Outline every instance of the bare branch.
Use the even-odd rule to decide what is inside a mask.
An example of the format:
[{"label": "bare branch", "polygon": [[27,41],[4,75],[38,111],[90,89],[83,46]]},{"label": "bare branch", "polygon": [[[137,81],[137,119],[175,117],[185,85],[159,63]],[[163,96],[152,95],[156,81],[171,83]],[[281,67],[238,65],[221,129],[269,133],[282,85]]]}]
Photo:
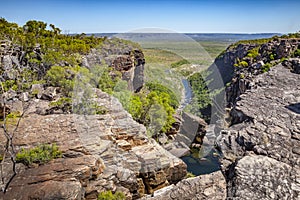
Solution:
[{"label": "bare branch", "polygon": [[[22,108],[23,106],[22,112],[13,128],[10,130],[7,126],[6,104],[6,100],[4,88],[2,83],[0,80],[1,89],[3,92],[1,98],[2,96],[3,108],[3,123],[1,127],[3,130],[4,135],[6,139],[6,143],[4,148],[3,159],[1,162],[0,170],[2,185],[4,185],[2,188],[2,192],[5,194],[10,184],[14,178],[17,174],[16,167],[16,154],[15,147],[13,143],[13,140],[21,121],[21,120],[25,113],[25,110],[29,107],[29,103],[25,109],[24,104],[24,102],[22,102]],[[6,182],[3,171],[3,167],[6,157],[7,153],[8,154],[11,161],[12,167],[12,174],[8,179]]]}]

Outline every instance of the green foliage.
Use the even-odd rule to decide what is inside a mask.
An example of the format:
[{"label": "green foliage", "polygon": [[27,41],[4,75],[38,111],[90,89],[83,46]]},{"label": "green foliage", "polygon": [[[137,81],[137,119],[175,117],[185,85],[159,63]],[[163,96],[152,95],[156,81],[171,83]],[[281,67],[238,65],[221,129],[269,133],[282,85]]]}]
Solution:
[{"label": "green foliage", "polygon": [[98,86],[101,90],[110,94],[112,94],[116,85],[119,80],[120,82],[121,77],[121,73],[115,71],[115,73],[111,67],[107,67],[105,68],[104,68],[101,75],[100,74],[100,79],[98,83]]},{"label": "green foliage", "polygon": [[300,49],[298,49],[300,48],[296,49],[294,53],[291,55],[294,57],[300,57]]},{"label": "green foliage", "polygon": [[280,59],[280,62],[283,62],[289,60],[287,58],[283,57]]},{"label": "green foliage", "polygon": [[109,190],[109,191],[102,192],[99,194],[97,199],[100,200],[125,200],[126,198],[125,194],[123,192],[117,191],[113,194],[112,191]]},{"label": "green foliage", "polygon": [[197,176],[195,175],[191,172],[187,172],[186,176],[184,177],[187,178],[193,178]]},{"label": "green foliage", "polygon": [[271,61],[274,60],[276,55],[275,55],[271,53],[269,56],[269,58]]},{"label": "green foliage", "polygon": [[274,38],[264,38],[260,39],[248,40],[241,40],[229,46],[229,49],[233,49],[237,47],[238,45],[243,44],[252,44],[261,45],[269,42],[275,38],[277,36],[272,37]]},{"label": "green foliage", "polygon": [[[16,125],[18,121],[21,116],[20,112],[16,111],[12,112],[6,113],[5,118],[6,122],[5,120],[5,124],[7,125],[11,125],[15,126]],[[3,117],[5,116],[1,116],[1,123],[3,123],[4,121]]]},{"label": "green foliage", "polygon": [[248,67],[248,63],[245,61],[237,61],[239,62],[233,65],[236,67]]},{"label": "green foliage", "polygon": [[267,63],[261,67],[262,72],[264,73],[269,71],[272,66],[272,64],[268,63]]},{"label": "green foliage", "polygon": [[6,115],[7,120],[8,119],[16,119],[20,117],[21,116],[19,112],[12,112]]},{"label": "green foliage", "polygon": [[72,102],[71,98],[66,97],[62,97],[60,98],[56,101],[52,101],[49,105],[50,107],[58,109],[61,109],[66,112],[71,112],[72,108]]},{"label": "green foliage", "polygon": [[254,59],[258,57],[259,56],[259,52],[257,51],[259,51],[259,47],[256,47],[248,51],[247,56],[247,57],[254,58]]},{"label": "green foliage", "polygon": [[[50,28],[47,28],[47,24],[41,21],[30,20],[22,27],[21,27],[14,23],[10,23],[3,18],[0,18],[0,40],[4,40],[7,48],[13,49],[16,47],[20,48],[24,53],[20,59],[28,65],[28,69],[24,69],[20,70],[19,68],[14,69],[14,77],[19,77],[15,80],[11,80],[5,84],[5,89],[22,90],[24,91],[29,89],[33,81],[42,81],[50,66],[54,66],[52,70],[47,75],[46,79],[50,85],[54,85],[59,87],[63,87],[65,93],[70,93],[73,84],[72,79],[75,77],[72,68],[78,66],[81,62],[82,54],[86,54],[90,52],[90,49],[101,45],[106,38],[103,38],[91,36],[87,36],[83,34],[79,35],[66,35],[60,34],[61,30],[50,23]],[[68,66],[63,69],[57,66]]]},{"label": "green foliage", "polygon": [[169,100],[170,104],[173,108],[177,108],[179,106],[179,102],[175,94],[172,90],[165,86],[159,83],[149,82],[145,85],[149,91],[153,91],[157,92],[158,95],[164,94],[164,93],[170,96]]},{"label": "green foliage", "polygon": [[25,149],[22,148],[20,152],[17,153],[16,157],[16,161],[20,163],[22,163],[28,166],[32,164],[33,163],[40,164],[44,164],[48,162],[53,159],[62,157],[62,152],[61,152],[56,144],[49,145],[47,144],[43,144],[45,145],[40,145],[34,148],[25,150]]},{"label": "green foliage", "polygon": [[[169,131],[175,121],[173,114],[175,114],[175,109],[178,107],[179,103],[174,93],[172,90],[158,83],[153,83],[149,82],[143,90],[138,93],[133,94],[126,90],[122,92],[117,89],[114,95],[118,97],[123,106],[132,116],[138,122],[143,124],[147,127],[150,132],[152,136],[154,136],[160,133]],[[121,86],[117,86],[121,88],[126,86],[125,85]]]},{"label": "green foliage", "polygon": [[15,91],[17,91],[18,87],[16,81],[14,80],[7,80],[3,82],[2,81],[2,86],[4,90],[4,92],[6,92],[11,89]]},{"label": "green foliage", "polygon": [[63,91],[65,94],[70,95],[70,93],[73,89],[74,85],[74,79],[76,72],[73,68],[69,67],[53,66],[47,71],[45,78],[45,81],[46,79],[48,85],[56,87],[61,87]]},{"label": "green foliage", "polygon": [[135,120],[143,124],[147,127],[151,129],[152,135],[156,135],[160,132],[168,132],[175,120],[172,115],[175,114],[175,110],[170,104],[170,97],[167,93],[154,91],[149,92],[142,92],[138,94],[133,94],[130,99],[128,107],[128,111],[132,116]]},{"label": "green foliage", "polygon": [[173,68],[176,68],[186,64],[190,64],[190,62],[188,60],[184,59],[181,60],[171,64],[172,69]]},{"label": "green foliage", "polygon": [[191,86],[193,93],[194,96],[191,103],[185,108],[185,110],[205,119],[205,120],[209,121],[210,119],[210,112],[211,102],[210,93],[205,81],[203,73],[196,73],[194,74],[188,78],[188,80]]},{"label": "green foliage", "polygon": [[281,36],[281,38],[287,38],[285,39],[292,38],[300,38],[300,32],[299,31],[295,33],[291,33]]},{"label": "green foliage", "polygon": [[1,156],[0,154],[0,162],[2,162],[3,158],[2,154]]}]

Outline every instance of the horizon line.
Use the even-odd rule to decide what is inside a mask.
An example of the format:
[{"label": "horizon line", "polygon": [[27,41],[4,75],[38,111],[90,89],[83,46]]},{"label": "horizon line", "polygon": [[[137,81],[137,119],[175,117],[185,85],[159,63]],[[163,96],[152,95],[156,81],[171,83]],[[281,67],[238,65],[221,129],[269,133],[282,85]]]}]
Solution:
[{"label": "horizon line", "polygon": [[241,34],[245,35],[250,34],[254,35],[257,34],[281,34],[281,35],[285,34],[298,33],[296,32],[71,32],[73,33],[69,32],[64,34],[68,34],[105,34]]}]

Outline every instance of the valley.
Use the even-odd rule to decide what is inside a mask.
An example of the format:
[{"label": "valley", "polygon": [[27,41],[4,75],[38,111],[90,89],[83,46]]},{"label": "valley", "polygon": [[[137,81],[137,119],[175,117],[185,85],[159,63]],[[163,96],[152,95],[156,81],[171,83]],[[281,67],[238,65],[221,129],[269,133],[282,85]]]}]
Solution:
[{"label": "valley", "polygon": [[22,26],[0,18],[1,89],[0,114],[1,124],[0,134],[1,188],[0,199],[159,199],[273,199],[299,199],[299,113],[300,33],[275,36],[271,34],[212,34],[138,33],[108,35],[62,34],[59,28],[41,21],[30,20]]}]

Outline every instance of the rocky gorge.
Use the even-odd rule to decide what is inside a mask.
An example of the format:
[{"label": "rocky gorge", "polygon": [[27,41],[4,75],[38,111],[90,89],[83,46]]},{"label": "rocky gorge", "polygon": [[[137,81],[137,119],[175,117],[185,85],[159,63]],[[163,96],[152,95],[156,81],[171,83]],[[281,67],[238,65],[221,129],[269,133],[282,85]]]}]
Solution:
[{"label": "rocky gorge", "polygon": [[[229,111],[228,122],[230,125],[228,129],[222,131],[218,137],[217,141],[217,145],[222,151],[224,156],[222,159],[222,169],[227,181],[227,199],[298,199],[300,194],[299,185],[299,121],[299,82],[300,78],[297,70],[299,67],[299,58],[289,58],[292,57],[298,57],[294,54],[300,46],[299,39],[289,38],[280,39],[276,38],[262,44],[239,44],[235,49],[229,49],[219,59],[228,60],[229,55],[236,55],[232,64],[236,62],[237,58],[246,62],[247,66],[240,67],[236,64],[231,82],[226,89],[226,100]],[[256,48],[257,53],[254,57],[248,54]],[[266,65],[271,68],[265,71],[264,66]],[[274,59],[271,55],[275,55]],[[271,62],[271,64],[265,64]]]},{"label": "rocky gorge", "polygon": [[[33,82],[27,91],[13,89],[10,80],[19,79],[14,76],[16,71],[37,71],[39,76],[44,76],[51,66],[41,60],[44,55],[39,45],[30,50],[30,57],[26,59],[26,51],[19,45],[13,45],[8,41],[1,42],[1,82],[6,83],[8,88],[4,89],[2,83],[1,105],[2,121],[6,122],[4,116],[10,116],[12,121],[18,119],[16,130],[11,123],[0,128],[0,155],[5,155],[1,160],[1,189],[8,183],[7,191],[0,193],[0,199],[97,199],[99,193],[105,191],[122,192],[126,199],[299,199],[300,194],[299,167],[300,97],[299,72],[300,60],[297,52],[300,46],[300,40],[296,38],[275,38],[261,41],[244,41],[232,45],[216,59],[214,63],[226,84],[224,103],[228,113],[222,127],[215,128],[200,118],[184,112],[173,125],[174,131],[157,140],[151,138],[145,126],[137,122],[133,118],[123,107],[119,100],[100,88],[89,87],[82,74],[99,64],[113,70],[107,72],[111,78],[120,76],[126,83],[126,88],[133,92],[138,92],[144,87],[144,74],[145,60],[142,50],[133,44],[122,40],[105,39],[99,48],[92,48],[86,53],[80,55],[77,68],[83,73],[78,73],[70,68],[72,60],[58,63],[65,70],[67,82],[72,78],[77,77],[72,99],[66,98],[62,87],[43,82]],[[204,146],[208,139],[213,139],[218,150],[222,153],[221,170],[191,178],[186,178],[187,166],[179,157],[185,154],[192,143]],[[46,163],[32,163],[28,165],[15,161],[16,157],[13,153],[36,147],[41,144],[56,144],[63,155]],[[219,137],[208,138],[209,131]]]}]

